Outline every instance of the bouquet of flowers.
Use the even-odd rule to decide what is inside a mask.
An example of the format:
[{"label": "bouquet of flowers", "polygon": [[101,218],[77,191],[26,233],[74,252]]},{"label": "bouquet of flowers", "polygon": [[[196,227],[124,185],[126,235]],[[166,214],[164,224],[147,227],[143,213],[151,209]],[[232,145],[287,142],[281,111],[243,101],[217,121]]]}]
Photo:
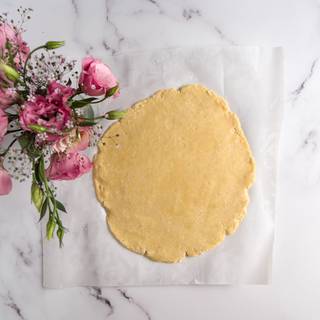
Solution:
[{"label": "bouquet of flowers", "polygon": [[76,61],[68,61],[64,56],[56,54],[55,50],[64,45],[64,41],[49,41],[42,45],[31,50],[22,37],[24,22],[30,18],[30,9],[24,9],[20,7],[18,11],[20,15],[19,21],[8,20],[7,14],[1,14],[0,19],[0,148],[0,195],[9,194],[12,188],[12,177],[22,181],[31,177],[31,198],[40,215],[40,220],[47,215],[48,219],[46,233],[48,241],[56,233],[61,247],[65,231],[60,214],[66,211],[65,207],[56,197],[56,190],[51,181],[56,180],[73,180],[88,172],[92,167],[92,161],[82,152],[88,147],[95,144],[101,132],[102,126],[98,124],[99,120],[104,119],[114,120],[122,117],[125,111],[119,111],[115,110],[96,116],[92,106],[105,100],[119,95],[119,84],[108,66],[101,61],[92,57],[83,58],[81,72],[74,71]]}]

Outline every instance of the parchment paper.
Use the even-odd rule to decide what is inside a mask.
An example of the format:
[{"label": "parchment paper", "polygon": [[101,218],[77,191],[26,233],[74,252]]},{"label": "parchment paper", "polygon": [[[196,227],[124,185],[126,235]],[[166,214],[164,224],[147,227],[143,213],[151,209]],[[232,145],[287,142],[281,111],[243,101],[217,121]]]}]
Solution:
[{"label": "parchment paper", "polygon": [[251,199],[247,215],[237,231],[216,248],[200,256],[188,258],[177,264],[168,264],[153,262],[122,247],[108,231],[105,220],[105,212],[96,199],[93,186],[91,173],[71,182],[58,182],[58,196],[65,204],[70,214],[63,216],[66,225],[71,231],[66,234],[63,248],[59,249],[56,241],[45,241],[45,223],[43,223],[43,285],[50,288],[76,286],[103,286],[217,284],[234,284],[238,283],[267,284],[271,278],[274,231],[276,172],[277,164],[277,150],[282,112],[283,94],[283,57],[281,48],[270,49],[254,47],[207,47],[205,48],[180,48],[166,49],[144,52],[136,52],[105,57],[105,62],[111,66],[121,83],[121,96],[109,105],[100,106],[99,109],[127,108],[137,101],[147,97],[159,89],[193,83],[202,83],[227,99],[232,110],[237,113],[250,144],[257,164],[257,174],[256,181],[250,192]]}]

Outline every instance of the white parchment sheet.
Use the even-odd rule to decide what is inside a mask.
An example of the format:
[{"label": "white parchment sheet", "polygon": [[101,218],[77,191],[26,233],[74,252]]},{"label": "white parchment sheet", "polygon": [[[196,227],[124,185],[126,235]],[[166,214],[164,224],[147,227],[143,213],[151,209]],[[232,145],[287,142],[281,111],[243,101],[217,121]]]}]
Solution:
[{"label": "white parchment sheet", "polygon": [[178,48],[120,54],[104,58],[111,67],[121,83],[121,96],[104,109],[127,108],[137,101],[147,97],[157,90],[168,87],[178,87],[185,84],[200,83],[214,90],[227,99],[231,108],[239,117],[252,149],[257,165],[256,181],[250,192],[250,203],[247,215],[236,232],[215,248],[200,256],[188,258],[177,264],[168,264],[153,262],[146,258],[130,251],[119,244],[108,231],[105,220],[105,212],[96,199],[93,186],[91,173],[71,182],[57,182],[59,199],[65,203],[69,214],[63,216],[65,224],[70,230],[65,236],[63,249],[59,249],[57,241],[45,241],[45,223],[43,223],[43,283],[45,287],[143,285],[236,284],[267,284],[271,279],[273,242],[274,235],[275,195],[277,159],[277,152],[282,112],[283,96],[283,54],[280,48],[271,49],[255,47],[208,47],[204,48]]}]

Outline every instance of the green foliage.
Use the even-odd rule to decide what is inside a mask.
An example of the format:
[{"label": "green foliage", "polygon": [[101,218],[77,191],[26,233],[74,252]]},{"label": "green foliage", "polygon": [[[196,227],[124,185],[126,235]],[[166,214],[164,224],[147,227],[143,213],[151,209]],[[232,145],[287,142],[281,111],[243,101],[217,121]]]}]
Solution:
[{"label": "green foliage", "polygon": [[81,121],[78,125],[82,127],[91,126],[93,126],[97,124],[97,122],[92,121],[88,120],[85,120]]},{"label": "green foliage", "polygon": [[64,206],[60,201],[56,199],[55,193],[49,185],[45,170],[44,156],[42,155],[35,160],[34,159],[33,167],[34,171],[33,175],[32,190],[32,201],[39,212],[40,216],[39,221],[43,219],[46,214],[48,214],[48,220],[46,228],[46,234],[48,241],[52,238],[57,227],[57,236],[61,247],[63,243],[63,237],[66,230],[62,223],[60,216],[59,211],[66,213],[67,212]]},{"label": "green foliage", "polygon": [[34,135],[30,132],[24,132],[23,134],[18,137],[18,141],[21,147],[28,155],[31,159],[31,160],[36,158],[40,156],[41,155],[41,151],[35,146],[35,139]]},{"label": "green foliage", "polygon": [[98,99],[91,97],[91,98],[87,98],[79,100],[76,100],[72,101],[71,106],[71,108],[75,109],[84,107],[88,105]]}]

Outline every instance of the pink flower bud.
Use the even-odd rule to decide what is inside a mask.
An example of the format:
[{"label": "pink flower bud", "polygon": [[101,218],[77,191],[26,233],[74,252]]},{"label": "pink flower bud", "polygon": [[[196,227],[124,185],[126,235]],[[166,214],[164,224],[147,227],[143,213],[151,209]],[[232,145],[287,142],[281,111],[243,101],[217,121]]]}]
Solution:
[{"label": "pink flower bud", "polygon": [[99,59],[95,59],[92,57],[87,57],[83,59],[82,66],[82,71],[80,77],[79,84],[83,92],[90,96],[98,96],[105,95],[108,90],[117,86],[117,81],[115,77],[112,73],[109,67],[103,63]]}]

